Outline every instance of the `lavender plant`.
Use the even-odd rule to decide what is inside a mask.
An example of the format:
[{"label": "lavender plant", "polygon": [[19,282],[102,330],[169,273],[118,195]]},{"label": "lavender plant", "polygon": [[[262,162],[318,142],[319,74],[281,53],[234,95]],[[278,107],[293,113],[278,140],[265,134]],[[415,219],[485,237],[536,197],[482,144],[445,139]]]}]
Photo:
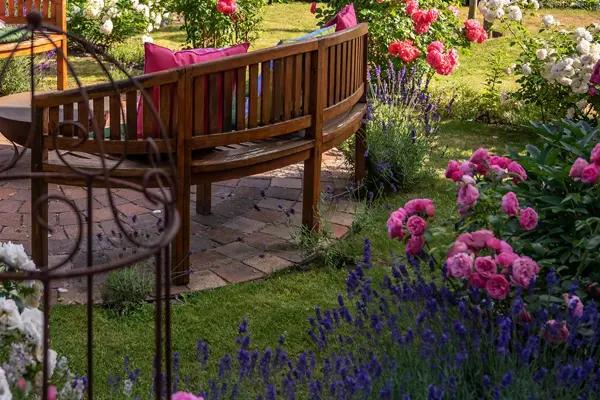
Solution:
[{"label": "lavender plant", "polygon": [[[477,289],[464,292],[451,290],[444,279],[429,271],[440,271],[428,256],[424,262],[408,256],[408,263],[395,262],[388,273],[373,267],[370,255],[370,244],[366,240],[364,259],[348,273],[345,295],[338,295],[338,305],[330,309],[317,308],[309,320],[310,327],[307,333],[314,345],[295,357],[288,355],[283,337],[274,349],[256,349],[252,344],[247,322],[242,322],[239,327],[236,353],[222,356],[216,363],[218,371],[202,383],[179,376],[179,354],[174,357],[175,375],[173,391],[178,399],[422,399],[592,399],[600,388],[600,363],[597,351],[600,334],[600,315],[595,304],[590,301],[582,311],[556,305],[530,314],[524,307],[523,293],[515,297],[511,307],[500,312],[493,300]],[[208,343],[199,340],[196,350],[199,369],[206,369],[211,363]],[[127,393],[136,393],[135,385],[139,380],[139,371],[133,371],[127,363],[125,379],[113,378],[113,382],[126,382]],[[119,393],[122,385],[116,384]]]}]

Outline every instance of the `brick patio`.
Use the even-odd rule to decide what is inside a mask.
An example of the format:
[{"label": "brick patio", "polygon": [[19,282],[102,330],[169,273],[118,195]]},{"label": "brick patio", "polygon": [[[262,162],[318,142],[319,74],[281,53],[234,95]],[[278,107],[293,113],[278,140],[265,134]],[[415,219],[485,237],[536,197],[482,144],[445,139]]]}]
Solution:
[{"label": "brick patio", "polygon": [[[259,175],[213,184],[212,214],[208,216],[197,215],[193,199],[190,217],[192,221],[191,252],[190,258],[192,271],[189,286],[172,288],[175,292],[196,291],[262,278],[271,273],[302,263],[306,256],[295,243],[300,227],[302,203],[302,164]],[[343,236],[352,224],[355,206],[344,193],[351,176],[341,153],[335,149],[324,155],[322,179],[323,201],[321,211],[326,229],[337,237]],[[30,186],[28,181],[0,181],[0,241],[21,242],[30,253],[31,247],[29,234],[31,229]],[[109,205],[106,189],[95,189],[93,194],[94,256],[96,262],[101,263],[136,251],[119,232]],[[151,203],[140,193],[127,190],[112,189],[113,199],[119,211],[118,216],[128,231],[150,238],[159,234],[162,220],[160,211],[153,208]],[[51,202],[49,209],[49,220],[53,231],[49,238],[49,258],[52,265],[65,258],[75,243],[78,227],[76,213],[63,203]],[[84,302],[85,288],[83,281],[72,280],[67,282],[55,281],[56,294],[62,302]],[[51,185],[48,192],[71,198],[80,210],[84,210],[87,196],[85,188]],[[62,268],[85,265],[85,244],[75,257]],[[0,162],[12,155],[12,149],[0,134]],[[12,172],[30,168],[27,154]],[[100,277],[97,281],[100,285],[104,278]],[[101,292],[95,289],[95,297]]]}]

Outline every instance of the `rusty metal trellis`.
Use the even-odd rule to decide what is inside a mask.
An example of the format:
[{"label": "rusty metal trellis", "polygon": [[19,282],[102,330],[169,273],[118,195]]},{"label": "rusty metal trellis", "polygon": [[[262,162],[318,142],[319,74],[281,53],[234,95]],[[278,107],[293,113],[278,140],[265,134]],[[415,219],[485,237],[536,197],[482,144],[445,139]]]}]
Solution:
[{"label": "rusty metal trellis", "polygon": [[[111,152],[112,166],[108,165],[108,153],[103,146],[104,129],[97,118],[90,118],[91,127],[74,120],[69,120],[63,110],[62,126],[75,130],[80,141],[69,152],[75,152],[86,143],[93,142],[98,150],[95,154],[100,159],[101,167],[94,169],[81,168],[71,163],[58,148],[59,130],[49,133],[44,125],[48,117],[38,105],[34,78],[34,56],[33,49],[28,55],[30,63],[31,111],[31,123],[25,146],[21,147],[12,141],[11,157],[0,163],[0,182],[30,179],[32,194],[32,221],[38,223],[44,235],[48,226],[47,217],[49,200],[61,202],[76,213],[78,229],[76,240],[67,257],[54,265],[37,265],[38,270],[30,272],[16,271],[0,272],[0,281],[40,281],[43,286],[43,306],[44,324],[43,347],[44,353],[42,399],[48,399],[48,353],[50,341],[51,282],[61,279],[86,279],[87,355],[87,398],[94,399],[94,357],[93,294],[95,277],[101,274],[127,267],[134,263],[147,259],[155,259],[155,369],[154,382],[156,399],[170,398],[171,378],[171,324],[170,294],[172,254],[170,246],[179,228],[180,222],[175,206],[176,171],[173,150],[170,146],[169,135],[151,98],[153,94],[114,59],[83,39],[44,22],[40,13],[32,10],[27,17],[27,24],[10,31],[0,38],[26,31],[30,35],[23,36],[15,46],[7,61],[14,59],[17,46],[30,44],[32,49],[36,38],[46,38],[60,55],[63,50],[52,40],[52,34],[64,34],[70,42],[79,44],[101,68],[107,79],[112,96],[122,98],[124,86],[133,84],[139,93],[137,102],[147,102],[156,125],[160,128],[160,135],[136,140],[146,143],[148,167],[143,176],[136,181],[117,178],[113,173],[128,159],[127,151],[123,151],[116,163]],[[108,263],[94,264],[92,187],[105,188],[114,220],[125,239],[139,250],[131,255]],[[124,188],[142,193],[146,199],[164,211],[163,229],[156,239],[151,241],[135,237],[127,230],[118,217],[119,212],[113,197],[112,188]],[[85,211],[87,219],[83,220],[74,201],[64,196],[47,193],[47,182],[79,182],[87,192]],[[50,138],[61,164],[67,168],[67,172],[48,172],[38,169],[44,137]],[[71,62],[67,59],[68,72],[77,84],[76,93],[84,100],[80,104],[89,109],[88,87],[83,86]],[[86,265],[77,265],[68,271],[61,268],[71,261],[84,244],[86,255]],[[15,167],[28,151],[32,147],[32,171],[23,172],[15,171]],[[124,81],[114,81],[106,65],[113,65],[128,78]],[[41,245],[32,234],[32,248],[39,253]],[[5,62],[0,74],[0,79],[4,78],[9,62]],[[120,114],[126,120],[123,102],[119,102]],[[167,148],[156,146],[157,139],[162,139]]]}]

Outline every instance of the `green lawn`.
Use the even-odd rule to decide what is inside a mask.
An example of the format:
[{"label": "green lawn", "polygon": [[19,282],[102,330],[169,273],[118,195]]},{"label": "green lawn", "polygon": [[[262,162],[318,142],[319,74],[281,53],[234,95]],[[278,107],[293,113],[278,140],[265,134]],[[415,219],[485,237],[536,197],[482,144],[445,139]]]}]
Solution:
[{"label": "green lawn", "polygon": [[[255,343],[259,346],[274,346],[280,334],[286,334],[288,347],[295,354],[308,347],[306,318],[315,305],[328,306],[335,303],[337,293],[343,290],[347,270],[341,266],[340,257],[333,257],[336,262],[328,262],[331,258],[321,260],[303,270],[290,270],[258,282],[236,285],[186,296],[173,305],[173,348],[181,353],[184,374],[195,370],[195,344],[198,339],[209,341],[214,358],[234,349],[237,325],[244,316],[248,318]],[[442,171],[450,158],[466,158],[476,147],[485,146],[493,151],[502,152],[509,146],[519,148],[535,139],[524,129],[511,129],[468,122],[450,121],[442,125],[437,149],[431,155],[431,161],[438,171],[435,177],[423,182],[411,191],[386,198],[359,218],[359,223],[347,238],[335,244],[333,249],[346,260],[359,257],[365,236],[373,241],[374,256],[382,265],[386,265],[392,253],[402,251],[398,244],[386,239],[385,222],[390,210],[401,206],[406,200],[416,197],[430,197],[436,202],[438,210],[437,220],[442,222],[455,213],[453,185],[443,180]],[[133,365],[143,368],[148,376],[153,346],[153,308],[149,304],[140,312],[130,317],[114,318],[98,307],[95,312],[96,364],[96,382],[102,398],[114,398],[106,392],[108,375],[121,372],[122,358],[129,356]],[[52,313],[52,342],[55,349],[68,356],[76,372],[85,374],[85,308],[78,306],[56,306]],[[315,20],[308,10],[308,3],[290,3],[265,6],[264,32],[252,48],[267,47],[276,44],[280,39],[293,37],[312,30],[315,26]],[[457,73],[436,83],[442,89],[451,85],[467,84],[476,89],[481,89],[487,59],[493,54],[500,54],[503,62],[510,64],[515,51],[510,49],[507,37],[474,48],[461,56],[461,66]],[[598,17],[600,13],[545,10],[526,20],[529,25],[543,14],[554,13],[561,21],[582,23]],[[184,34],[175,27],[166,29],[154,35],[156,42],[173,48],[182,47]],[[100,79],[84,60],[75,60],[87,83]]]}]

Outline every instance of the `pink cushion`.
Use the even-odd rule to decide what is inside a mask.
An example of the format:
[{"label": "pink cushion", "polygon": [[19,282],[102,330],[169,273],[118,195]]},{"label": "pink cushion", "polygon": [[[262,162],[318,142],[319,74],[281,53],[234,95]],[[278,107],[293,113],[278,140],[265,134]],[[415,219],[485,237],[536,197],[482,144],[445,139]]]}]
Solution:
[{"label": "pink cushion", "polygon": [[[249,43],[243,43],[229,47],[217,49],[213,48],[204,48],[176,51],[151,43],[145,43],[145,56],[144,73],[150,73],[162,71],[193,64],[197,64],[214,60],[228,56],[246,53],[249,47]],[[138,105],[137,124],[137,131],[139,137],[143,134],[143,109],[141,100]],[[159,112],[160,93],[158,89],[154,89],[152,96],[153,105]],[[223,109],[221,100],[219,103],[218,117],[222,124]],[[222,99],[222,79],[218,83],[219,98]]]},{"label": "pink cushion", "polygon": [[329,21],[324,25],[325,27],[330,26],[336,24],[336,32],[349,28],[356,26],[358,23],[355,12],[353,4],[354,3],[350,3],[345,6]]}]

